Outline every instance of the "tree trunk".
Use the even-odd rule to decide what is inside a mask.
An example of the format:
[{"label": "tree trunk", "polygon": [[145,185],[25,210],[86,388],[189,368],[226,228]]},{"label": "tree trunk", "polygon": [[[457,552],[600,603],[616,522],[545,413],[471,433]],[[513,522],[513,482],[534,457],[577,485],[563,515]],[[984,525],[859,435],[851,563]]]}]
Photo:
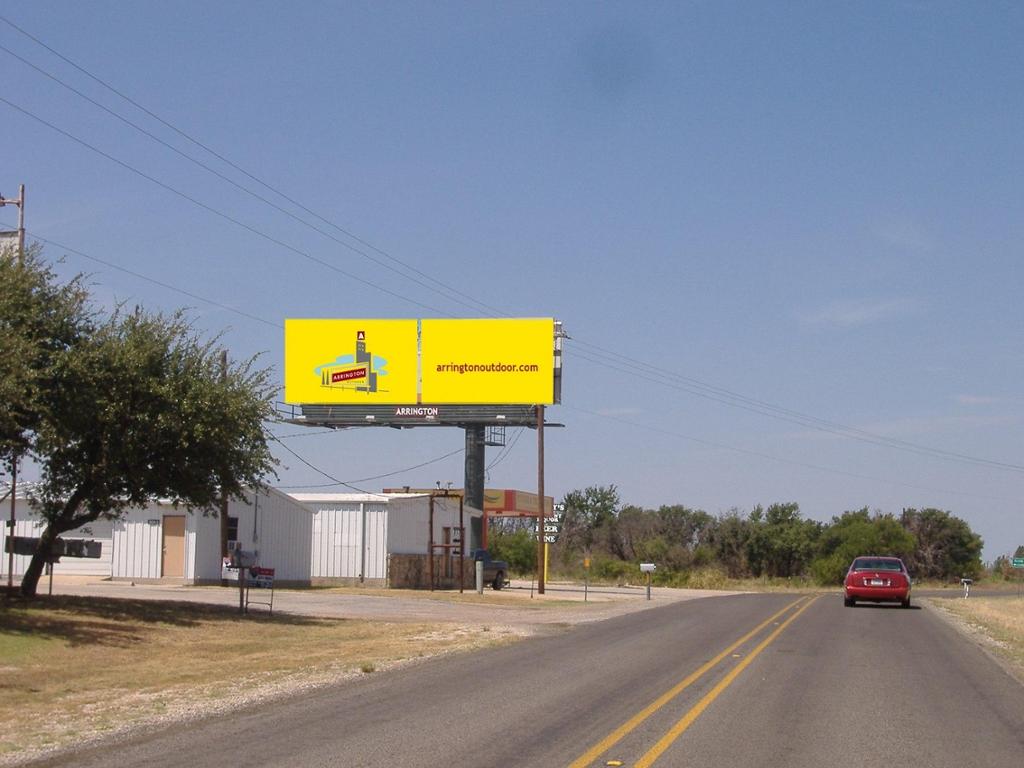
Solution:
[{"label": "tree trunk", "polygon": [[55,518],[48,520],[47,525],[40,537],[40,541],[22,581],[21,594],[27,598],[35,598],[39,579],[48,560],[54,543],[61,534],[97,519],[98,514],[88,514],[84,520],[76,515],[86,493],[86,487],[79,487],[71,496]]},{"label": "tree trunk", "polygon": [[44,530],[40,538],[39,545],[30,562],[29,566],[24,575],[21,586],[21,594],[27,598],[35,598],[39,579],[48,560],[53,545],[59,535],[55,530],[54,526],[51,522]]}]

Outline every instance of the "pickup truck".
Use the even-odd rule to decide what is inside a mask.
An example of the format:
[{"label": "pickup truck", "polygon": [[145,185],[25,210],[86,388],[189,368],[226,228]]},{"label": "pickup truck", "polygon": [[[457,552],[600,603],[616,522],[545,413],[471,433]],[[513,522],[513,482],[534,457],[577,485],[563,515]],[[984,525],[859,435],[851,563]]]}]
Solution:
[{"label": "pickup truck", "polygon": [[471,556],[474,561],[483,563],[483,581],[492,585],[494,590],[499,590],[509,584],[508,577],[508,565],[505,561],[493,560],[487,550],[483,549],[478,549],[471,552]]}]

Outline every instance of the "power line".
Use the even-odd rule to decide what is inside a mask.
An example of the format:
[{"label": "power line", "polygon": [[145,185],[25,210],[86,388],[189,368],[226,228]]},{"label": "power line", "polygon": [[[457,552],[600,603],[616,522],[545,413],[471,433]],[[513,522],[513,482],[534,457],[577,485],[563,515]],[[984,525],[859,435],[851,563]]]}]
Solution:
[{"label": "power line", "polygon": [[525,430],[524,428],[519,428],[510,443],[502,448],[498,455],[486,466],[485,471],[489,473],[490,470],[505,460],[509,456],[523,434]]},{"label": "power line", "polygon": [[464,448],[457,449],[443,455],[412,466],[373,476],[349,481],[342,481],[311,463],[281,441],[281,439],[268,433],[270,437],[276,441],[298,460],[321,475],[333,481],[329,484],[324,484],[297,486],[279,486],[283,489],[342,486],[347,487],[361,493],[382,496],[382,495],[356,487],[353,483],[361,483],[389,477],[418,469],[444,460],[463,452]]},{"label": "power line", "polygon": [[879,483],[895,485],[932,493],[941,493],[1017,504],[1020,500],[954,490],[934,488],[881,478],[781,457],[775,455],[738,447],[724,443],[712,441],[618,417],[572,406],[562,406],[568,409],[599,418],[617,422],[648,431],[693,442],[698,444],[813,470]]},{"label": "power line", "polygon": [[[357,248],[295,214],[273,201],[246,187],[192,156],[175,147],[141,126],[125,117],[2,45],[0,50],[4,52],[93,105],[176,154],[241,191],[338,244],[366,258],[376,264],[414,283],[427,290],[437,292],[438,289],[415,277],[407,274],[385,262]],[[469,308],[475,308],[455,296],[441,294],[446,298]],[[283,197],[280,192],[274,190],[278,195]]]},{"label": "power line", "polygon": [[333,434],[337,431],[333,429],[329,429],[327,430],[315,430],[317,431],[310,430],[306,432],[294,433],[286,435],[280,435],[276,436],[276,439],[281,440],[307,437],[328,434]]},{"label": "power line", "polygon": [[0,101],[15,110],[138,176],[243,229],[308,260],[325,267],[361,284],[375,289],[393,297],[439,314],[452,317],[451,313],[423,303],[348,272],[331,263],[310,254],[209,205],[115,157],[0,95]]},{"label": "power line", "polygon": [[277,323],[205,297],[145,275],[75,249],[71,247],[43,237],[37,233],[29,231],[25,232],[35,240],[132,276],[195,300],[200,301],[274,328],[283,330],[283,324]]},{"label": "power line", "polygon": [[465,448],[460,448],[443,455],[416,465],[391,472],[370,477],[354,480],[351,482],[367,482],[385,478],[411,471],[436,463],[464,452]]},{"label": "power line", "polygon": [[[610,369],[739,409],[854,440],[925,456],[1012,472],[1024,472],[1024,466],[977,457],[916,444],[880,435],[779,407],[708,385],[703,385],[704,389],[687,383],[688,379],[656,367],[648,367],[640,361],[615,353],[598,352],[591,354],[577,350],[566,349],[566,355],[600,366],[604,369]],[[623,364],[617,358],[627,361]]]},{"label": "power line", "polygon": [[[832,429],[822,424],[808,423],[808,421],[823,421],[807,416],[807,421],[797,418],[786,418],[783,414],[766,412],[755,407],[761,402],[721,389],[724,393],[754,404],[734,403],[712,394],[694,390],[672,379],[687,379],[653,365],[648,372],[644,372],[645,364],[640,361],[615,353],[604,354],[601,360],[602,351],[595,353],[599,357],[594,357],[578,350],[572,350],[570,354],[581,360],[685,392],[728,405],[844,437],[887,447],[900,449],[934,458],[938,458],[1014,471],[1019,469],[1011,465],[959,455],[938,455],[946,452],[910,444],[904,446],[897,444],[903,441],[889,441],[881,437],[877,440],[845,434],[838,429]],[[283,326],[210,299],[127,269],[56,242],[48,240],[34,233],[29,233],[35,239],[139,278],[197,300],[202,301],[253,320],[278,328]],[[488,472],[507,457],[521,435],[521,431],[509,446],[505,449],[485,468]],[[619,363],[618,358],[640,367],[626,366]],[[595,345],[583,344],[589,348]]]},{"label": "power line", "polygon": [[[0,16],[0,20],[100,85],[174,132],[256,183],[337,231],[444,290],[486,309],[494,309],[485,304],[388,253],[314,211],[253,174],[103,80],[5,17]],[[214,174],[326,236],[331,236],[259,195],[227,178],[199,161],[181,152],[149,132],[104,106],[14,53],[4,48],[11,55],[126,123]],[[397,271],[362,251],[340,240],[335,241],[370,260],[393,271]],[[416,279],[398,272],[408,279]],[[467,306],[464,302],[456,298],[457,302]],[[504,313],[494,310],[498,314]]]},{"label": "power line", "polygon": [[348,482],[340,480],[327,472],[312,464],[288,446],[278,438],[265,430],[268,437],[275,441],[280,445],[289,453],[309,468],[321,475],[331,480],[333,485],[340,485],[351,489],[360,493],[375,495],[381,495],[359,488]]},{"label": "power line", "polygon": [[[1024,471],[1024,466],[971,456],[888,437],[758,400],[697,379],[673,372],[578,339],[577,343],[590,349],[593,353],[637,365],[668,379],[675,384],[629,371],[633,375],[725,405],[863,442],[933,457],[1017,472]],[[5,17],[0,16],[0,20],[100,85],[174,132],[271,192],[355,241],[456,296],[461,296],[497,315],[509,314],[477,300],[404,262],[324,217],[251,173],[125,94]],[[425,288],[429,286],[333,236],[180,150],[5,47],[0,46],[8,54],[179,155],[270,206],[379,265],[397,273]],[[325,266],[334,267],[234,219],[154,179],[4,99],[0,98],[9,105],[126,168],[210,211],[256,234]],[[420,306],[439,311],[370,282],[337,270],[353,279]],[[608,365],[607,361],[579,356],[595,364]],[[455,297],[462,306],[471,306]]]}]

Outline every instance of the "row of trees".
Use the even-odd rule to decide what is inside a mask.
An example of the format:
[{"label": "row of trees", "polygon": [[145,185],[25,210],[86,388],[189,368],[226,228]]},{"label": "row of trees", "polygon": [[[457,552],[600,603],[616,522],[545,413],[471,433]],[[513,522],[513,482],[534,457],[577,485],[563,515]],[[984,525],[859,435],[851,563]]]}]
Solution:
[{"label": "row of trees", "polygon": [[[634,572],[638,562],[655,562],[661,578],[668,580],[696,569],[712,568],[731,578],[812,578],[823,584],[840,583],[852,559],[861,554],[895,555],[903,558],[916,579],[947,579],[978,576],[981,571],[982,540],[965,522],[946,511],[930,508],[905,510],[898,516],[863,509],[845,512],[826,523],[803,518],[797,503],[779,503],[744,514],[735,510],[717,516],[679,504],[650,509],[621,504],[615,486],[576,489],[565,496],[559,538],[552,548],[552,560],[571,571],[585,555],[591,556],[597,576],[615,576]],[[529,571],[535,562],[535,548],[528,530],[498,532],[494,546],[513,568]]]},{"label": "row of trees", "polygon": [[117,518],[127,508],[161,497],[176,499],[187,508],[212,509],[223,495],[242,499],[242,488],[259,484],[275,463],[265,440],[264,421],[272,416],[272,388],[268,371],[255,369],[252,360],[230,363],[218,342],[201,339],[181,313],[166,316],[137,309],[103,313],[93,307],[82,277],[62,283],[37,248],[30,248],[22,255],[11,249],[0,253],[0,464],[10,474],[17,462],[32,461],[39,467],[40,481],[34,485],[34,502],[47,524],[22,584],[22,593],[32,596],[56,537],[100,518]]}]

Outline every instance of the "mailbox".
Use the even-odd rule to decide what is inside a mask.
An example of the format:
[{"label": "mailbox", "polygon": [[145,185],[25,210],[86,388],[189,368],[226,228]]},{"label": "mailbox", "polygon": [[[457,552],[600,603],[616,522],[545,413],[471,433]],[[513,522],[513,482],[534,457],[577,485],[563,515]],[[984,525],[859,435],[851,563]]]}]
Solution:
[{"label": "mailbox", "polygon": [[640,571],[644,573],[650,573],[656,571],[656,565],[653,563],[640,563]]}]

